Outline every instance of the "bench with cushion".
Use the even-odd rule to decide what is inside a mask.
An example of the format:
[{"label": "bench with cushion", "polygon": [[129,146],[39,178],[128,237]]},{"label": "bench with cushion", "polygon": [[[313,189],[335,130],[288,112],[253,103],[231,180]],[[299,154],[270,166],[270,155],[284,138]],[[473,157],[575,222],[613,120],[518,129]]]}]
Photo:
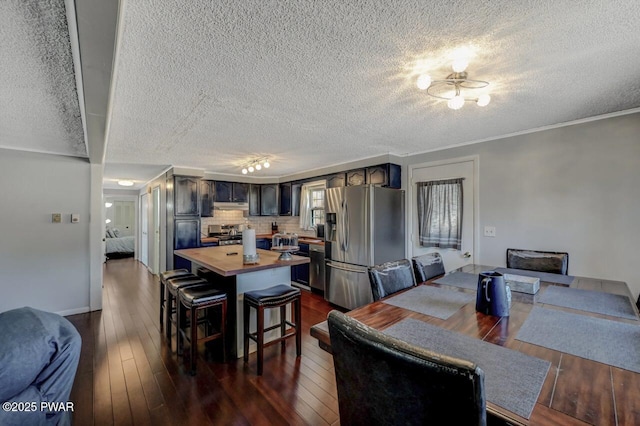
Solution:
[{"label": "bench with cushion", "polygon": [[507,268],[528,270],[551,273],[566,275],[568,274],[568,263],[569,257],[568,253],[562,252],[557,252],[517,249],[509,248],[506,252],[507,262]]}]

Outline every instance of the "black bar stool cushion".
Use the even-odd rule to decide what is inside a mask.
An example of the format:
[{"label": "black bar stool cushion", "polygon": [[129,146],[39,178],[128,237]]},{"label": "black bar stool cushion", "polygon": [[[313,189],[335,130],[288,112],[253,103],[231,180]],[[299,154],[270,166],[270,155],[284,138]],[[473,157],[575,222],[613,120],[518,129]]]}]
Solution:
[{"label": "black bar stool cushion", "polygon": [[167,280],[175,278],[180,276],[191,275],[191,271],[190,273],[187,269],[178,269],[174,270],[169,270],[161,273],[160,275],[160,279],[162,283],[165,283]]},{"label": "black bar stool cushion", "polygon": [[207,284],[207,281],[205,279],[192,275],[193,276],[180,277],[171,279],[167,281],[167,288],[171,294],[176,295],[178,290],[185,287],[190,286],[202,284]]},{"label": "black bar stool cushion", "polygon": [[196,307],[200,305],[210,304],[210,303],[222,301],[226,299],[226,293],[223,292],[214,288],[209,284],[199,285],[189,286],[185,288],[181,288],[179,291],[181,303],[188,307]]},{"label": "black bar stool cushion", "polygon": [[300,296],[301,293],[299,289],[283,284],[270,287],[265,289],[252,291],[244,293],[244,300],[247,302],[257,306],[277,306],[288,303]]}]

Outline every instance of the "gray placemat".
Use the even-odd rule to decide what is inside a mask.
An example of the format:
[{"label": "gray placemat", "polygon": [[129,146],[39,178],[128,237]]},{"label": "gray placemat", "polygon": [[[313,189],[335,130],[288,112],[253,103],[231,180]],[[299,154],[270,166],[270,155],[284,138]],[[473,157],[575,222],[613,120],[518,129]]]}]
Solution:
[{"label": "gray placemat", "polygon": [[635,372],[640,374],[640,326],[606,319],[597,318],[540,307],[534,307],[515,338],[519,340],[570,354]]},{"label": "gray placemat", "polygon": [[575,278],[575,276],[550,273],[535,271],[519,269],[505,268],[495,268],[494,271],[504,274],[513,274],[518,275],[538,278],[542,281],[547,282],[565,285],[571,285]]},{"label": "gray placemat", "polygon": [[410,290],[397,295],[382,301],[385,303],[423,314],[433,316],[442,319],[447,319],[456,312],[463,306],[475,300],[475,295],[452,290],[424,285],[421,285]]},{"label": "gray placemat", "polygon": [[414,319],[408,318],[382,331],[396,338],[427,349],[450,356],[468,360],[477,364],[485,372],[485,391],[487,400],[525,418],[529,418],[537,400],[550,366],[549,362],[506,348],[476,339],[431,325]]},{"label": "gray placemat", "polygon": [[639,320],[631,304],[631,300],[627,296],[565,287],[550,286],[545,291],[537,302],[548,304],[580,310],[628,319]]},{"label": "gray placemat", "polygon": [[478,278],[478,274],[474,274],[462,272],[453,272],[442,277],[434,281],[435,284],[441,284],[463,288],[472,290],[477,291]]}]

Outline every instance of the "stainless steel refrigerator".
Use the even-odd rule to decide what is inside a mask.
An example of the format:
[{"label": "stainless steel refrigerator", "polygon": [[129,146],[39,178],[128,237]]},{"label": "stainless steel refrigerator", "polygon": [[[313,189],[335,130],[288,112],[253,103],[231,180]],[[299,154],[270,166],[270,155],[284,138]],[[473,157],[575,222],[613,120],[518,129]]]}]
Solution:
[{"label": "stainless steel refrigerator", "polygon": [[368,185],[327,188],[325,198],[326,227],[325,225],[326,283],[325,298],[331,303],[349,309],[353,309],[373,301],[367,270],[369,266],[405,258],[405,193],[401,190]]}]

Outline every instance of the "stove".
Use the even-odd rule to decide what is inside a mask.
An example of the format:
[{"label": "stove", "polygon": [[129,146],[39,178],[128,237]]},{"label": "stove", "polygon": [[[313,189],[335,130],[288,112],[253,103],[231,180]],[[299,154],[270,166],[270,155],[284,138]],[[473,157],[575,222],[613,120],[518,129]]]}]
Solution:
[{"label": "stove", "polygon": [[221,246],[226,245],[235,245],[242,244],[242,234],[232,235],[222,234],[224,235],[211,235],[218,238],[220,247]]}]

